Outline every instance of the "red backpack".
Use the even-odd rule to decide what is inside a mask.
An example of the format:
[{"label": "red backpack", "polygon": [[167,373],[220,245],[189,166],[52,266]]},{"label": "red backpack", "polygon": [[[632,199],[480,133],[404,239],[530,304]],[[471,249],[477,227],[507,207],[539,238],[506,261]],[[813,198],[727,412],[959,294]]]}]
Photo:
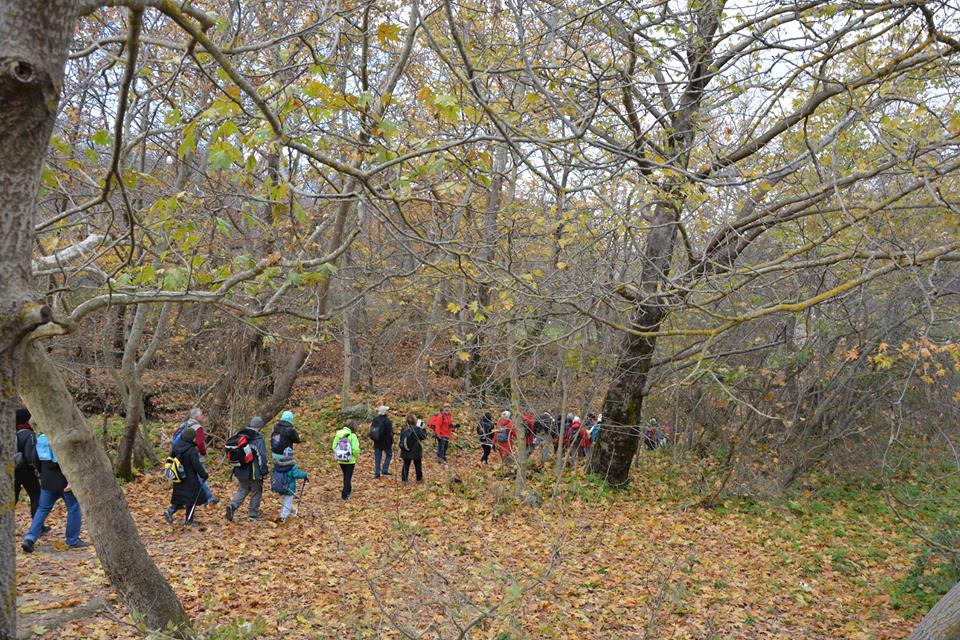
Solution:
[{"label": "red backpack", "polygon": [[233,466],[238,467],[244,466],[253,462],[255,454],[247,436],[242,433],[238,433],[228,438],[225,444],[225,452],[227,461]]}]

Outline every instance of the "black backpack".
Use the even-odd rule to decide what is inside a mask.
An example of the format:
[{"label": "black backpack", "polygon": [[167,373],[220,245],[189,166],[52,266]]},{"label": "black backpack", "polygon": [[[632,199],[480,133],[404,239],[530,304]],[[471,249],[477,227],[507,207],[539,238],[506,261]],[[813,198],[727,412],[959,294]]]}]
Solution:
[{"label": "black backpack", "polygon": [[382,430],[382,426],[379,420],[375,420],[371,426],[369,433],[369,438],[375,442],[380,441]]},{"label": "black backpack", "polygon": [[243,467],[253,462],[255,455],[254,449],[246,434],[238,433],[228,438],[225,444],[225,452],[227,461],[233,466],[238,467]]}]

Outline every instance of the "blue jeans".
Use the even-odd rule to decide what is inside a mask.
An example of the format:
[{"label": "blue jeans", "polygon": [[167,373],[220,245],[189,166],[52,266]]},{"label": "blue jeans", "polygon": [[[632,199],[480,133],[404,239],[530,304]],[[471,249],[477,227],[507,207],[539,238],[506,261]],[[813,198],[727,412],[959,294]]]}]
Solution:
[{"label": "blue jeans", "polygon": [[392,447],[388,449],[383,449],[375,448],[374,452],[375,470],[375,476],[379,477],[381,474],[381,457],[385,455],[382,467],[382,474],[387,474],[389,470],[389,466],[393,456]]},{"label": "blue jeans", "polygon": [[446,455],[447,449],[449,445],[449,438],[442,438],[438,437],[438,447],[437,454],[438,460],[446,461]]},{"label": "blue jeans", "polygon": [[200,478],[200,482],[202,490],[206,498],[203,502],[198,501],[198,504],[208,504],[213,497],[212,489],[209,486],[207,480]]},{"label": "blue jeans", "polygon": [[41,490],[38,509],[32,520],[31,528],[23,539],[35,542],[40,536],[46,519],[58,499],[63,499],[67,510],[66,535],[66,543],[71,546],[78,543],[82,523],[81,508],[73,492]]}]

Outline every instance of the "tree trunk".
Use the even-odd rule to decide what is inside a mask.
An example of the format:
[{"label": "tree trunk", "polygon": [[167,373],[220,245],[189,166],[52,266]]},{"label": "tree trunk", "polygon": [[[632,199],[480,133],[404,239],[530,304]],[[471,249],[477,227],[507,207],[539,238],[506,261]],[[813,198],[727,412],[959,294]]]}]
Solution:
[{"label": "tree trunk", "polygon": [[132,462],[134,447],[143,411],[143,389],[138,379],[127,382],[127,388],[124,400],[125,418],[124,432],[121,438],[117,453],[116,475],[120,478],[128,480],[133,479],[133,467]]},{"label": "tree trunk", "polygon": [[296,349],[288,360],[280,374],[275,380],[272,394],[258,409],[253,415],[259,415],[268,424],[283,408],[289,398],[300,369],[305,363],[310,352],[305,342],[301,340],[298,344]]},{"label": "tree trunk", "polygon": [[955,640],[960,639],[960,583],[958,583],[938,601],[909,636],[908,640]]},{"label": "tree trunk", "polygon": [[32,2],[3,0],[0,4],[0,148],[3,154],[0,160],[0,416],[3,432],[0,442],[0,460],[5,465],[0,482],[0,640],[16,637],[16,613],[15,544],[13,478],[14,436],[12,415],[18,404],[16,393],[23,355],[22,338],[36,326],[50,320],[50,309],[34,301],[30,279],[36,203],[41,169],[56,116],[68,46],[72,36],[77,11],[74,0],[50,0],[42,4]]},{"label": "tree trunk", "polygon": [[25,350],[19,391],[40,430],[47,434],[58,456],[61,467],[82,507],[85,521],[103,569],[123,602],[135,616],[140,616],[150,630],[176,628],[181,636],[189,633],[189,620],[176,595],[145,549],[127,506],[124,495],[114,476],[108,457],[98,445],[94,434],[76,405],[60,374],[40,348],[34,345]]},{"label": "tree trunk", "polygon": [[[637,451],[641,432],[640,424],[644,391],[656,344],[656,337],[628,334],[624,339],[615,370],[615,377],[608,390],[603,405],[604,426],[594,444],[590,468],[592,472],[602,475],[610,485],[617,486],[626,484],[631,463]],[[678,213],[678,201],[666,199],[656,207],[654,219],[645,247],[640,289],[642,297],[638,299],[631,321],[631,328],[636,331],[657,332],[666,314],[666,304],[657,293],[658,282],[669,273],[677,232],[675,224]],[[675,189],[666,191],[677,197]]]}]

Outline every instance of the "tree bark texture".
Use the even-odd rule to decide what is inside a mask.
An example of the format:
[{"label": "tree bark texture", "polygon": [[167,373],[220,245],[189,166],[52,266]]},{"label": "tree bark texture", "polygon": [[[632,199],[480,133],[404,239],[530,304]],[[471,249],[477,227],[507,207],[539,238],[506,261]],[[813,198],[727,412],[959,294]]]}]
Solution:
[{"label": "tree bark texture", "polygon": [[908,640],[960,640],[960,583],[958,583],[934,605],[908,638]]},{"label": "tree bark texture", "polygon": [[13,481],[14,436],[12,414],[18,404],[16,392],[23,354],[22,339],[31,329],[50,320],[50,309],[35,301],[30,282],[33,231],[40,174],[56,115],[63,80],[64,66],[76,16],[75,0],[50,0],[41,4],[25,0],[0,0],[0,423],[5,431],[0,439],[0,457],[4,465],[0,485],[0,640],[16,637],[15,588],[15,543]]},{"label": "tree bark texture", "polygon": [[129,511],[124,495],[114,475],[109,459],[97,441],[95,435],[76,405],[60,374],[40,348],[31,345],[25,349],[19,390],[39,429],[48,435],[61,467],[81,505],[84,521],[105,572],[123,602],[135,616],[140,616],[149,629],[174,629],[181,635],[189,632],[189,620],[175,593],[146,551]]}]

